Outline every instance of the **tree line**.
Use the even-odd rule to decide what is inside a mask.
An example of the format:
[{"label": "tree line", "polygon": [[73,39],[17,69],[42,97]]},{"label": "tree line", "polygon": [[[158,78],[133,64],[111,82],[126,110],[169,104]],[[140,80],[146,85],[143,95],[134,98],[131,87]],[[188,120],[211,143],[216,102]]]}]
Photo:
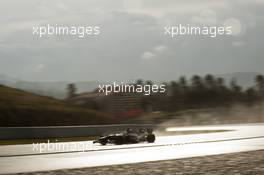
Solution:
[{"label": "tree line", "polygon": [[[236,79],[233,79],[229,82],[225,82],[225,79],[221,77],[216,77],[210,74],[204,76],[194,75],[189,79],[183,76],[178,79],[179,80],[168,82],[162,82],[166,87],[166,93],[153,93],[147,96],[143,95],[142,100],[142,107],[145,111],[149,111],[149,109],[155,110],[166,111],[174,111],[188,109],[200,108],[217,107],[221,107],[230,106],[234,104],[241,104],[251,106],[259,103],[264,100],[264,75],[257,75],[255,78],[255,84],[251,87],[244,89],[237,83]],[[67,86],[68,98],[75,97],[77,89],[74,83]],[[138,85],[153,85],[153,82],[150,80],[145,81],[141,79],[139,79],[133,84]]]},{"label": "tree line", "polygon": [[[255,85],[244,90],[239,84],[238,86],[236,79],[231,80],[228,85],[223,78],[214,76],[210,74],[203,76],[195,75],[188,79],[184,76],[180,77],[177,81],[165,82],[167,89],[166,94],[161,94],[151,95],[147,97],[144,97],[143,105],[145,109],[146,106],[153,106],[154,110],[173,111],[179,109],[185,109],[206,107],[229,106],[235,104],[253,105],[263,101],[264,97],[264,75],[257,75],[255,78]],[[141,83],[152,84],[152,81],[144,81],[139,79],[135,83]]]}]

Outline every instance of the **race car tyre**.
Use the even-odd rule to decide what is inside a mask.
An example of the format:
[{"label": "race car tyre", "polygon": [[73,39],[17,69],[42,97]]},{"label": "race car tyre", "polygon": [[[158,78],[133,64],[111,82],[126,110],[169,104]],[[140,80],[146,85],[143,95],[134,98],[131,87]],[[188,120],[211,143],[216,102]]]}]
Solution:
[{"label": "race car tyre", "polygon": [[106,145],[107,144],[107,140],[101,140],[100,143],[102,145]]},{"label": "race car tyre", "polygon": [[155,135],[153,134],[149,134],[146,139],[148,141],[146,142],[153,143],[154,143],[155,139]]},{"label": "race car tyre", "polygon": [[122,142],[124,142],[122,137],[117,137],[114,142],[116,145],[120,145],[124,143]]}]

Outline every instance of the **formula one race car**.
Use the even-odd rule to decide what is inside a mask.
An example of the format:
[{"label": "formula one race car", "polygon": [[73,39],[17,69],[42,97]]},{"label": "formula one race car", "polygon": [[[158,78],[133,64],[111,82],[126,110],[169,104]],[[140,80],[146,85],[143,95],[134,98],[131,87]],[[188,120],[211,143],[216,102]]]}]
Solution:
[{"label": "formula one race car", "polygon": [[125,131],[120,133],[112,134],[104,136],[102,136],[97,140],[96,140],[92,143],[99,143],[102,145],[106,145],[107,143],[119,145],[124,144],[135,143],[144,142],[153,143],[155,140],[155,136],[152,129],[137,129],[139,130],[131,129],[130,128]]}]

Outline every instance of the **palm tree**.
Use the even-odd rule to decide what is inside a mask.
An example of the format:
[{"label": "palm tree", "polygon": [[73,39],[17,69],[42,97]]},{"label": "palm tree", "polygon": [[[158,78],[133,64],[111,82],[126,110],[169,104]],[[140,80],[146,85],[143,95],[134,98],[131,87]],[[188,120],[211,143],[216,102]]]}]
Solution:
[{"label": "palm tree", "polygon": [[257,75],[255,79],[256,85],[259,92],[259,93],[263,95],[264,91],[264,76],[262,75]]},{"label": "palm tree", "polygon": [[219,87],[223,87],[225,83],[223,78],[222,77],[218,77],[216,80],[216,85]]},{"label": "palm tree", "polygon": [[179,80],[179,83],[181,87],[186,87],[187,85],[187,81],[185,77],[183,76],[181,76]]},{"label": "palm tree", "polygon": [[240,93],[242,90],[242,88],[237,84],[237,80],[234,78],[233,78],[230,83],[230,85],[232,92],[236,93]]},{"label": "palm tree", "polygon": [[256,94],[255,89],[251,87],[252,88],[249,88],[245,91],[248,96],[254,96]]},{"label": "palm tree", "polygon": [[221,77],[217,77],[219,78],[216,78],[215,82],[217,91],[221,92],[221,93],[226,90],[227,90],[226,86],[225,85],[225,80]]},{"label": "palm tree", "polygon": [[171,81],[170,84],[171,87],[174,88],[178,88],[179,84],[175,81]]},{"label": "palm tree", "polygon": [[182,75],[179,79],[178,84],[179,82],[179,87],[181,91],[182,94],[185,94],[187,92],[188,84],[188,83],[185,77],[183,76]]},{"label": "palm tree", "polygon": [[138,79],[137,81],[136,79],[136,85],[143,85],[143,80],[142,79]]},{"label": "palm tree", "polygon": [[68,94],[68,98],[71,98],[75,96],[76,94],[77,89],[74,83],[69,83],[71,84],[68,84],[67,88]]},{"label": "palm tree", "polygon": [[207,74],[204,78],[205,84],[207,88],[212,89],[216,86],[215,79],[213,75],[209,74]]},{"label": "palm tree", "polygon": [[176,96],[179,92],[179,84],[175,81],[171,81],[170,84],[170,88],[173,96]]},{"label": "palm tree", "polygon": [[191,79],[191,83],[193,88],[195,88],[197,90],[201,90],[201,89],[203,86],[202,78],[198,75],[194,75]]},{"label": "palm tree", "polygon": [[153,82],[150,80],[148,80],[144,83],[147,85],[153,85]]}]

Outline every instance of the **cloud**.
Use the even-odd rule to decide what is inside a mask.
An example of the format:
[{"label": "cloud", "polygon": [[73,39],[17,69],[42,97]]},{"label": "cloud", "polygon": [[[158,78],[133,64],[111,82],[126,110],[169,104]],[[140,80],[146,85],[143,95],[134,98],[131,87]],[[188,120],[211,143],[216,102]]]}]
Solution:
[{"label": "cloud", "polygon": [[[16,6],[10,1],[0,1],[0,71],[11,76],[32,81],[54,81],[67,80],[74,81],[97,80],[124,80],[140,77],[153,80],[158,79],[163,80],[177,78],[174,76],[209,73],[218,74],[229,72],[256,71],[263,72],[264,61],[263,56],[264,18],[263,13],[264,7],[260,5],[261,0],[230,1],[230,0],[217,1],[205,0],[201,2],[196,0],[185,1],[159,0],[142,0],[140,5],[132,0],[128,0],[124,7],[123,0],[110,1],[104,0],[70,1],[50,0],[44,1],[26,0],[22,2],[17,1]],[[211,24],[226,24],[234,26],[235,36],[222,36],[215,38],[207,38],[202,36],[169,38],[164,36],[163,30],[165,25],[187,24],[191,22]],[[84,39],[79,39],[59,37],[53,37],[40,39],[32,37],[32,26],[40,23],[75,25],[97,25],[101,27],[102,34],[97,37],[88,37]],[[120,75],[120,66],[125,70]],[[234,49],[234,47],[243,47],[243,49]],[[151,62],[151,68],[147,68]],[[246,28],[247,33],[243,34]],[[9,16],[5,17],[8,12]]]},{"label": "cloud", "polygon": [[150,52],[146,51],[148,52],[144,52],[141,56],[142,59],[145,60],[149,60],[155,58],[156,56],[154,53]]},{"label": "cloud", "polygon": [[42,71],[45,67],[46,66],[42,64],[39,64],[35,65],[34,69],[33,67],[34,72],[38,72]]},{"label": "cloud", "polygon": [[160,46],[156,46],[154,49],[155,52],[160,54],[167,50],[167,47],[163,45],[158,45]]},{"label": "cloud", "polygon": [[155,47],[150,50],[152,51],[147,51],[142,54],[141,57],[143,60],[148,60],[159,57],[161,54],[165,52],[168,48],[164,45],[159,45],[155,46]]}]

